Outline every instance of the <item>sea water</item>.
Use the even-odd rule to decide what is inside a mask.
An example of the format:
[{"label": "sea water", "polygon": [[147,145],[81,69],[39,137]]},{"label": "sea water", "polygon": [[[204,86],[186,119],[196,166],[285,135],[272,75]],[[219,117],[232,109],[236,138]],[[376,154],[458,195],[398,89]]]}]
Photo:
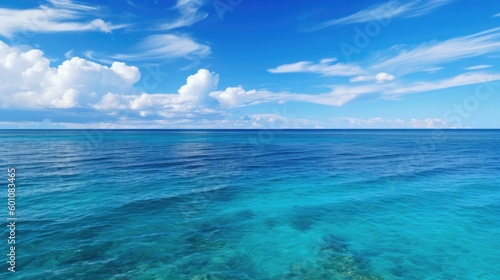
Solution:
[{"label": "sea water", "polygon": [[16,272],[8,272],[9,228],[3,225],[0,241],[0,279],[186,279],[193,280],[228,279],[500,279],[500,130],[1,130],[0,138],[0,221],[7,226],[8,211],[7,204],[8,167],[16,169]]}]

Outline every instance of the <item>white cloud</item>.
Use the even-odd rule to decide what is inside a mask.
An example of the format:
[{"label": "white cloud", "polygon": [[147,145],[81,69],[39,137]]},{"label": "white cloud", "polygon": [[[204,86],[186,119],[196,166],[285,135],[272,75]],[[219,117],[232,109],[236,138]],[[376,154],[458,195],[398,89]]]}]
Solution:
[{"label": "white cloud", "polygon": [[205,0],[178,0],[175,8],[180,12],[180,18],[173,22],[160,25],[159,29],[168,30],[190,26],[208,17],[208,13],[200,10],[201,7],[205,4]]},{"label": "white cloud", "polygon": [[330,92],[315,95],[298,93],[278,92],[273,92],[262,90],[252,90],[246,91],[241,86],[235,87],[229,87],[222,91],[215,91],[209,95],[218,100],[222,107],[232,107],[247,106],[262,103],[276,102],[280,103],[291,102],[302,102],[325,105],[332,106],[341,106],[353,100],[361,95],[377,92],[380,92],[381,89],[379,85],[367,85],[365,86],[338,86],[332,87]]},{"label": "white cloud", "polygon": [[467,36],[453,38],[442,42],[426,43],[413,48],[405,49],[401,47],[399,52],[395,55],[389,55],[378,59],[379,63],[372,65],[371,68],[381,71],[386,71],[402,75],[414,72],[419,71],[445,63],[456,61],[465,58],[475,57],[489,53],[499,52],[500,48],[500,28],[495,28]]},{"label": "white cloud", "polygon": [[67,51],[64,55],[66,59],[72,59],[70,58],[74,57],[73,54],[73,50],[68,50],[70,51]]},{"label": "white cloud", "polygon": [[351,117],[342,117],[325,120],[315,120],[295,117],[278,113],[259,113],[247,115],[236,119],[221,118],[211,119],[201,118],[197,119],[187,118],[178,118],[148,119],[124,117],[114,120],[93,122],[77,123],[54,121],[46,119],[42,122],[0,122],[0,126],[11,128],[45,128],[62,129],[66,128],[75,129],[145,129],[172,128],[192,128],[217,129],[240,128],[268,129],[277,130],[291,128],[314,128],[318,129],[325,128],[361,128],[366,129],[370,128],[380,129],[389,128],[398,129],[423,128],[428,129],[432,128],[436,129],[459,128],[463,128],[453,126],[441,118],[432,118],[403,120],[399,118],[393,119],[377,117],[366,119]]},{"label": "white cloud", "polygon": [[[330,91],[322,94],[309,94],[282,92],[273,92],[262,90],[245,90],[241,86],[235,87],[229,87],[222,91],[214,91],[209,95],[218,100],[221,106],[226,107],[238,107],[273,102],[283,103],[288,102],[302,102],[332,106],[341,106],[350,102],[361,96],[368,95],[378,95],[390,98],[404,94],[424,92],[454,87],[476,84],[486,83],[500,80],[500,74],[472,73],[466,73],[451,78],[429,82],[397,83],[381,83],[361,85],[342,85],[332,86]],[[380,75],[379,80],[391,80],[385,75]]]},{"label": "white cloud", "polygon": [[[116,119],[81,123],[75,123],[63,121],[57,121],[45,120],[43,123],[39,122],[0,122],[0,127],[17,128],[43,128],[62,129],[66,128],[75,129],[158,129],[173,128],[216,129],[246,129],[250,128],[269,129],[304,128],[322,128],[320,122],[276,113],[267,114],[263,113],[246,115],[243,117],[224,118],[227,116],[218,115],[215,119],[212,115],[205,118],[202,114],[195,117],[167,117],[160,119],[153,119],[147,118],[147,112],[145,118],[121,117]],[[261,141],[258,139],[250,139],[250,141]]]},{"label": "white cloud", "polygon": [[199,58],[208,56],[210,54],[211,50],[209,46],[196,42],[186,35],[159,34],[155,35],[150,35],[137,45],[138,52],[133,54],[124,54],[112,56],[112,58],[122,60],[150,60],[184,58]]},{"label": "white cloud", "polygon": [[394,120],[381,118],[380,117],[376,117],[374,118],[367,119],[351,118],[338,118],[339,121],[340,120],[348,121],[350,125],[355,125],[368,126],[384,124],[400,126],[406,122],[402,120],[398,118],[398,119]]},{"label": "white cloud", "polygon": [[[451,78],[434,81],[409,83],[401,79],[395,80],[393,76],[384,72],[372,76],[355,77],[351,80],[363,81],[376,81],[373,83],[336,85],[331,87],[329,91],[321,94],[310,94],[287,92],[274,92],[256,89],[246,90],[241,86],[231,87],[217,91],[219,76],[215,73],[202,69],[187,78],[185,84],[175,93],[158,93],[138,92],[133,86],[140,78],[139,69],[121,62],[113,62],[108,66],[77,57],[73,57],[55,66],[51,66],[49,61],[39,49],[23,50],[11,47],[0,41],[0,103],[3,108],[80,108],[111,115],[130,114],[138,119],[151,120],[174,120],[189,123],[195,120],[203,120],[208,123],[219,121],[233,108],[253,105],[261,103],[278,103],[293,102],[317,104],[332,106],[340,106],[366,95],[382,96],[388,98],[404,94],[422,92],[459,86],[484,83],[500,80],[500,74],[492,74],[477,72],[470,72]],[[269,123],[276,125],[284,120],[268,114],[248,115],[241,123],[246,121],[246,125],[264,126]],[[417,126],[438,126],[443,123],[435,119],[408,121],[405,124]],[[328,58],[320,61],[318,65],[328,65],[335,63],[335,59]],[[298,127],[313,124],[295,120]],[[375,117],[370,123],[382,122]],[[219,122],[222,127],[225,123]]]},{"label": "white cloud", "polygon": [[94,108],[98,110],[106,110],[104,111],[113,110],[121,110],[128,109],[128,108],[127,104],[135,97],[131,96],[125,96],[109,92],[103,96],[99,102],[93,105],[93,109]]},{"label": "white cloud", "polygon": [[270,103],[275,102],[279,103],[292,102],[303,102],[333,105],[338,105],[341,103],[341,98],[335,98],[329,94],[313,95],[296,93],[280,92],[273,92],[265,90],[245,90],[242,86],[229,87],[222,91],[214,91],[210,93],[210,96],[218,100],[221,107],[230,108],[254,105],[262,103]]},{"label": "white cloud", "polygon": [[94,19],[90,21],[82,21],[82,18],[89,15],[97,9],[91,6],[76,4],[68,0],[49,0],[50,6],[42,5],[36,8],[22,10],[18,9],[14,9],[0,8],[0,35],[4,36],[9,38],[18,33],[39,33],[89,31],[99,31],[109,33],[116,29],[124,28],[126,25],[114,25],[101,19]]},{"label": "white cloud", "polygon": [[335,25],[341,24],[345,24],[362,23],[372,21],[387,20],[391,18],[402,14],[408,11],[411,5],[410,3],[405,4],[401,5],[396,1],[390,1],[385,3],[368,9],[362,10],[349,16],[325,22],[319,25],[315,29],[319,29]]},{"label": "white cloud", "polygon": [[204,114],[213,113],[218,104],[217,100],[211,97],[210,93],[217,89],[219,79],[218,75],[205,69],[201,69],[186,79],[186,84],[179,88],[178,92],[173,94],[168,93],[162,94],[137,93],[133,86],[141,77],[139,69],[121,62],[114,62],[109,66],[102,65],[82,58],[76,57],[66,60],[56,67],[52,67],[42,51],[35,49],[25,51],[11,47],[0,41],[0,103],[3,108],[91,108],[104,111],[123,110],[141,111],[141,116],[147,116],[151,113],[156,114],[170,112],[198,112]]},{"label": "white cloud", "polygon": [[466,70],[476,70],[485,69],[490,67],[493,65],[486,65],[482,64],[484,65],[477,65],[469,67],[463,68]]},{"label": "white cloud", "polygon": [[197,73],[188,77],[184,86],[180,87],[177,94],[164,93],[156,94],[143,93],[139,95],[123,95],[111,93],[104,95],[100,101],[92,107],[96,109],[109,111],[118,110],[130,110],[141,111],[142,115],[154,114],[158,115],[171,116],[175,113],[213,113],[217,104],[216,100],[211,97],[209,93],[216,89],[219,81],[218,75],[205,69],[200,69]]},{"label": "white cloud", "polygon": [[73,3],[71,0],[48,0],[47,2],[52,4],[55,7],[70,10],[75,10],[86,11],[93,12],[91,11],[96,11],[99,9],[95,6],[91,6]]},{"label": "white cloud", "polygon": [[407,18],[421,16],[441,6],[451,2],[454,0],[419,0],[403,2],[396,0],[392,0],[383,4],[366,9],[345,17],[325,22],[312,29],[315,30],[335,25],[346,24],[363,23],[373,21],[387,21],[397,17]]},{"label": "white cloud", "polygon": [[203,104],[204,105],[208,104],[212,102],[211,98],[209,94],[213,91],[217,89],[219,78],[218,74],[209,71],[205,69],[200,69],[197,73],[188,77],[185,84],[178,91],[180,103],[189,103],[190,106]]},{"label": "white cloud", "polygon": [[262,102],[266,95],[268,95],[267,93],[257,92],[256,90],[246,91],[240,86],[236,87],[229,87],[223,91],[215,91],[209,94],[210,96],[218,100],[221,105],[225,107],[237,107],[241,105],[247,105],[258,101]]},{"label": "white cloud", "polygon": [[401,118],[392,119],[377,117],[366,119],[357,118],[353,117],[342,117],[336,118],[330,120],[329,127],[360,128],[428,128],[455,128],[441,118],[431,118],[419,119],[413,118],[409,120],[399,119]]},{"label": "white cloud", "polygon": [[323,59],[318,63],[314,63],[310,61],[302,61],[294,63],[281,65],[275,68],[269,69],[267,70],[271,73],[311,73],[320,74],[324,76],[351,76],[363,74],[365,72],[358,66],[353,64],[337,63],[331,64],[337,60],[330,58],[328,59]]},{"label": "white cloud", "polygon": [[500,17],[500,13],[496,13],[498,14],[493,15],[493,17]]},{"label": "white cloud", "polygon": [[112,122],[93,124],[98,127],[119,127],[124,128],[143,127],[170,127],[241,128],[245,127],[264,128],[295,128],[334,127],[393,128],[444,128],[450,125],[440,118],[414,119],[409,120],[374,118],[369,119],[345,118],[328,124],[276,114],[261,113],[248,115],[238,120],[228,120],[225,115],[232,107],[245,106],[265,102],[302,102],[334,106],[340,106],[362,95],[369,94],[399,94],[426,91],[462,85],[500,80],[500,74],[467,73],[450,79],[426,83],[415,83],[406,86],[394,83],[388,84],[375,84],[360,86],[335,86],[327,93],[315,95],[281,92],[276,93],[262,90],[245,90],[241,87],[229,87],[222,91],[216,91],[220,76],[203,68],[187,78],[185,84],[175,93],[150,94],[146,93],[135,94],[132,88],[133,83],[139,79],[140,74],[137,68],[116,62],[109,67],[75,57],[64,62],[56,68],[50,66],[49,62],[39,50],[21,51],[0,43],[0,76],[5,77],[0,84],[0,99],[3,107],[26,108],[63,108],[82,107],[97,110],[114,117]]},{"label": "white cloud", "polygon": [[24,51],[10,47],[0,41],[0,89],[0,98],[2,107],[45,107],[66,108],[83,106],[110,91],[119,91],[125,93],[132,90],[132,85],[140,79],[140,74],[137,68],[115,61],[110,67],[94,63],[81,58],[75,57],[65,61],[56,68],[50,66],[50,62],[44,55],[42,51],[35,49]]},{"label": "white cloud", "polygon": [[[206,44],[198,42],[189,35],[176,32],[176,34],[161,34],[149,35],[136,45],[132,52],[108,56],[113,59],[131,61],[139,61],[143,62],[147,61],[168,60],[182,58],[193,60],[206,57],[211,54],[211,48]],[[180,16],[172,22],[164,23],[156,26],[153,30],[159,30],[168,31],[191,26],[196,23],[203,20],[208,17],[208,13],[200,9],[206,4],[206,0],[177,0],[175,5],[172,9],[178,11]],[[135,6],[135,3],[129,2],[129,4]],[[100,60],[104,62],[107,60]]]},{"label": "white cloud", "polygon": [[240,127],[244,127],[264,129],[274,129],[297,128],[317,128],[320,126],[318,122],[302,118],[298,118],[291,116],[284,116],[280,114],[273,113],[271,114],[256,114],[248,115],[244,117],[238,121],[235,121],[235,125]]},{"label": "white cloud", "polygon": [[371,81],[375,81],[378,83],[382,83],[390,81],[392,81],[396,78],[392,75],[384,72],[381,72],[373,76],[360,76],[354,77],[350,79],[350,82],[360,82]]},{"label": "white cloud", "polygon": [[[351,63],[341,63],[334,59],[324,59],[317,63],[309,61],[301,61],[288,64],[284,64],[268,70],[271,73],[312,73],[324,76],[344,76],[351,77],[350,82],[375,81],[380,83],[394,80],[394,76],[386,73],[396,73],[401,77],[412,73],[421,72],[435,73],[443,68],[443,64],[450,63],[464,59],[494,53],[500,53],[500,27],[498,28],[490,29],[467,36],[457,37],[444,41],[438,42],[429,42],[416,46],[411,47],[402,45],[396,45],[384,51],[380,51],[377,55],[357,64]],[[477,65],[465,69],[468,70],[486,69],[490,65]],[[378,73],[376,76],[366,75],[366,72]]]},{"label": "white cloud", "polygon": [[422,120],[416,119],[411,119],[410,123],[412,128],[452,128],[446,121],[440,118],[427,118]]},{"label": "white cloud", "polygon": [[443,69],[443,67],[428,67],[430,68],[422,69],[423,72],[426,72],[432,74],[437,72]]},{"label": "white cloud", "polygon": [[417,82],[410,85],[400,85],[394,88],[385,90],[387,94],[403,94],[424,92],[454,87],[461,86],[476,84],[486,83],[500,80],[500,74],[494,74],[478,73],[474,72],[472,73],[467,73],[456,76],[452,78],[429,82]]}]

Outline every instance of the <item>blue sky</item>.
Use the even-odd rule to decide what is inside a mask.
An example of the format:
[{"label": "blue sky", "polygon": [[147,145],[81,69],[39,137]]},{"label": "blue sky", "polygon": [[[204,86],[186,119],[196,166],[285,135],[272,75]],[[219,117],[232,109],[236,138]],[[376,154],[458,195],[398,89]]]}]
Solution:
[{"label": "blue sky", "polygon": [[500,3],[496,1],[441,0],[387,1],[333,1],[321,0],[299,1],[223,0],[118,0],[98,1],[41,0],[0,3],[0,128],[345,128],[500,128]]}]

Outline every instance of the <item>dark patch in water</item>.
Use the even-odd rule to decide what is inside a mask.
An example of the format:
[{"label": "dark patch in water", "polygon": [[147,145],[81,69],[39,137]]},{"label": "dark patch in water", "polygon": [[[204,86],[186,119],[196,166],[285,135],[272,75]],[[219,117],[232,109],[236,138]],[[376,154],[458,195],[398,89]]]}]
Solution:
[{"label": "dark patch in water", "polygon": [[336,252],[346,252],[347,250],[348,244],[346,240],[340,237],[336,236],[332,234],[329,234],[323,238],[323,244],[321,245],[321,249],[322,251],[329,250]]},{"label": "dark patch in water", "polygon": [[397,266],[392,268],[391,271],[391,272],[394,276],[399,277],[404,279],[404,277],[406,273],[406,269],[401,265],[397,265]]},{"label": "dark patch in water", "polygon": [[290,217],[290,223],[293,228],[300,231],[304,231],[308,230],[317,222],[323,219],[328,213],[328,208],[321,206],[316,206],[312,207],[294,207],[293,212]]},{"label": "dark patch in water", "polygon": [[105,241],[107,242],[102,242],[94,244],[86,244],[78,247],[70,254],[60,256],[60,260],[61,264],[69,264],[82,262],[89,261],[96,261],[104,258],[104,256],[109,249],[113,246],[113,242],[109,241]]},{"label": "dark patch in water", "polygon": [[311,220],[306,218],[300,217],[294,217],[291,222],[292,227],[300,231],[304,231],[309,230],[312,226],[314,222]]},{"label": "dark patch in water", "polygon": [[279,224],[279,220],[275,218],[269,218],[264,221],[264,222],[267,227],[271,229],[272,229],[278,225]]}]

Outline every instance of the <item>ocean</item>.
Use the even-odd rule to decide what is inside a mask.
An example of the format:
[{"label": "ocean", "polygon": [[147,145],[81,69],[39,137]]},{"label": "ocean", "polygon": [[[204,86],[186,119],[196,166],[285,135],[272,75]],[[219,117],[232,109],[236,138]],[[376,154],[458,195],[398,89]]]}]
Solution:
[{"label": "ocean", "polygon": [[[252,279],[280,280],[345,279],[366,280],[389,279],[500,279],[500,130],[0,130],[0,218],[3,223],[0,241],[1,279],[152,279],[185,280]],[[8,185],[11,168],[15,168],[15,214],[9,214]],[[15,272],[9,271],[10,239],[13,231],[15,235]],[[16,217],[14,230],[7,225]]]}]

